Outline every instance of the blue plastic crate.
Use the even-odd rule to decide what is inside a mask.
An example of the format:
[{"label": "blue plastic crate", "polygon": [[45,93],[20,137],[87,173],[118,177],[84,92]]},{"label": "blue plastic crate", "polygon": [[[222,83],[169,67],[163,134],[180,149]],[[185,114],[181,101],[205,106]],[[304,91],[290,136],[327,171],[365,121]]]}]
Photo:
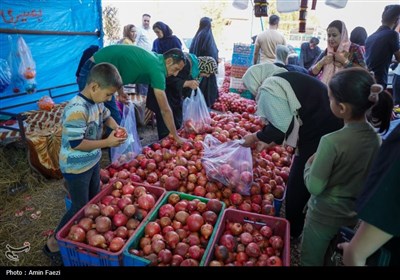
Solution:
[{"label": "blue plastic crate", "polygon": [[281,216],[280,215],[280,212],[283,201],[283,199],[274,199],[275,215],[277,217]]},{"label": "blue plastic crate", "polygon": [[233,52],[234,54],[251,55],[253,55],[255,46],[254,44],[248,45],[250,44],[246,44],[236,43],[235,45],[234,43]]},{"label": "blue plastic crate", "polygon": [[[104,249],[93,247],[87,244],[70,240],[66,238],[71,227],[84,216],[85,207],[80,210],[74,216],[57,234],[57,240],[60,250],[64,265],[65,266],[122,266],[122,254],[124,249],[133,237],[133,235],[127,240],[123,248],[117,252],[111,252]],[[141,222],[137,229],[137,230],[145,223],[148,218],[157,207],[157,206],[162,200],[166,192],[165,189],[149,185],[146,183],[139,183],[131,182],[132,185],[137,186],[144,186],[148,192],[154,194],[156,197],[156,203],[154,207]],[[94,203],[98,203],[104,196],[109,195],[113,189],[112,183],[110,186],[104,189],[89,202],[89,204]]]},{"label": "blue plastic crate", "polygon": [[112,254],[108,253],[103,253],[98,251],[94,252],[91,246],[83,244],[82,243],[82,247],[78,247],[70,242],[66,242],[62,240],[58,240],[58,242],[64,266],[120,266],[121,260],[121,255]]},{"label": "blue plastic crate", "polygon": [[71,208],[72,203],[68,195],[67,196],[66,195],[64,199],[65,203],[65,207],[67,211]]},{"label": "blue plastic crate", "polygon": [[250,67],[253,63],[253,57],[252,55],[248,55],[236,54],[234,53],[232,56],[232,66],[236,65],[237,66],[245,66]]},{"label": "blue plastic crate", "polygon": [[275,216],[279,217],[280,215],[281,205],[282,207],[283,202],[285,199],[286,194],[287,186],[285,186],[285,189],[283,197],[280,199],[274,199],[275,215]]}]

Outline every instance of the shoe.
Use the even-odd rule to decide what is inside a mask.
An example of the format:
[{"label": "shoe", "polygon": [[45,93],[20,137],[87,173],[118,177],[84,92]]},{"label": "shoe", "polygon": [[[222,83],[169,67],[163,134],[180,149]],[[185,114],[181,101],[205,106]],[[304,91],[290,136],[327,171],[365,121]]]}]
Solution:
[{"label": "shoe", "polygon": [[60,251],[55,252],[51,252],[46,244],[43,248],[42,250],[45,255],[50,258],[52,267],[53,266],[63,266],[62,256],[61,255]]}]

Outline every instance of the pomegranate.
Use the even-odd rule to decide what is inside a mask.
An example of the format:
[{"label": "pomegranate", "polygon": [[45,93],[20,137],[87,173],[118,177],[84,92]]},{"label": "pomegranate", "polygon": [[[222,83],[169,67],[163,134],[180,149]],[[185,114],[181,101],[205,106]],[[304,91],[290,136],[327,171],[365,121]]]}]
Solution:
[{"label": "pomegranate", "polygon": [[179,243],[180,239],[178,233],[174,231],[170,231],[166,233],[164,237],[167,244],[171,249],[175,249],[176,245]]},{"label": "pomegranate", "polygon": [[188,229],[193,232],[196,232],[200,230],[202,225],[204,224],[204,220],[202,216],[198,214],[192,214],[187,218],[186,222],[188,226]]},{"label": "pomegranate", "polygon": [[208,239],[211,235],[213,231],[213,229],[214,229],[212,225],[209,224],[205,224],[201,226],[201,235],[206,239]]},{"label": "pomegranate", "polygon": [[141,208],[148,211],[149,210],[150,210],[154,207],[155,203],[155,201],[154,197],[150,194],[146,194],[141,196],[140,196],[137,201],[140,208]]},{"label": "pomegranate", "polygon": [[176,254],[172,256],[171,265],[172,266],[180,266],[180,265],[183,261],[183,257],[179,255]]},{"label": "pomegranate", "polygon": [[102,235],[98,234],[94,234],[87,238],[88,240],[88,244],[95,247],[103,248],[103,249],[107,247],[105,237]]},{"label": "pomegranate", "polygon": [[271,256],[271,257],[267,259],[267,266],[282,266],[282,261],[279,257],[275,256]]},{"label": "pomegranate", "polygon": [[88,218],[85,217],[80,220],[78,224],[80,228],[81,227],[86,232],[93,228],[94,223],[92,219]]},{"label": "pomegranate", "polygon": [[222,205],[220,201],[216,199],[210,199],[207,203],[207,209],[212,211],[216,213],[217,214],[219,214],[222,208]]},{"label": "pomegranate", "polygon": [[127,133],[125,129],[121,127],[117,127],[119,128],[115,129],[114,136],[118,138],[127,138]]},{"label": "pomegranate", "polygon": [[158,261],[161,263],[166,264],[170,264],[172,260],[172,256],[173,258],[171,251],[167,249],[162,249],[158,254]]},{"label": "pomegranate", "polygon": [[211,225],[215,225],[216,222],[218,218],[217,214],[215,212],[208,210],[209,211],[205,211],[202,215],[203,218],[205,222],[211,224]]},{"label": "pomegranate", "polygon": [[111,228],[112,223],[110,218],[102,216],[100,216],[96,218],[95,222],[95,226],[96,230],[100,233],[104,233],[110,230]]},{"label": "pomegranate", "polygon": [[155,222],[149,222],[145,227],[145,235],[151,238],[153,235],[158,234],[161,232],[161,228],[159,224]]},{"label": "pomegranate", "polygon": [[179,185],[179,180],[178,178],[173,176],[168,176],[165,181],[164,188],[168,191],[176,191],[178,189]]},{"label": "pomegranate", "polygon": [[125,226],[128,220],[128,218],[125,214],[121,213],[116,213],[118,214],[115,214],[112,221],[113,221],[113,223],[116,227]]},{"label": "pomegranate", "polygon": [[245,251],[248,256],[257,258],[261,253],[259,246],[256,243],[252,242],[248,244]]},{"label": "pomegranate", "polygon": [[98,205],[94,204],[89,204],[89,205],[85,207],[84,214],[84,216],[89,218],[93,219],[97,218],[100,214],[100,207]]},{"label": "pomegranate", "polygon": [[125,241],[120,237],[114,237],[110,243],[109,248],[111,252],[117,252],[121,250],[125,243]]},{"label": "pomegranate", "polygon": [[86,235],[85,230],[78,225],[73,225],[70,230],[68,234],[67,238],[73,241],[82,242],[84,242],[86,238]]},{"label": "pomegranate", "polygon": [[175,215],[175,207],[170,204],[166,204],[164,205],[160,206],[158,215],[161,219],[161,217],[169,217],[171,220]]}]

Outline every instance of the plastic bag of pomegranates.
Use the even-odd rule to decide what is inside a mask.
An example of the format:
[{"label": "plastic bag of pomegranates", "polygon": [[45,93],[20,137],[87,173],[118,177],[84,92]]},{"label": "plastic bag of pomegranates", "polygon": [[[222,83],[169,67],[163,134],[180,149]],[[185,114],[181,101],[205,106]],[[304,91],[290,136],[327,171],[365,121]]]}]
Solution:
[{"label": "plastic bag of pomegranates", "polygon": [[207,177],[211,180],[219,181],[226,186],[232,189],[232,191],[245,195],[250,195],[250,187],[253,181],[253,167],[251,149],[243,147],[240,143],[240,139],[222,143],[210,134],[205,137],[203,144],[204,148],[204,154],[202,158],[202,165],[206,172]]},{"label": "plastic bag of pomegranates", "polygon": [[193,90],[191,94],[190,98],[185,98],[183,105],[183,124],[184,130],[188,133],[196,133],[196,134],[204,132],[207,124],[208,126],[211,122],[211,118],[203,95],[199,88],[197,90]]},{"label": "plastic bag of pomegranates", "polygon": [[111,159],[113,164],[119,166],[132,160],[141,152],[142,148],[140,140],[137,131],[136,124],[135,111],[135,107],[133,103],[129,102],[128,104],[124,105],[122,118],[120,126],[126,129],[127,135],[127,139],[124,143],[119,146],[111,148]]},{"label": "plastic bag of pomegranates", "polygon": [[56,105],[50,96],[44,96],[37,102],[39,109],[49,111]]}]

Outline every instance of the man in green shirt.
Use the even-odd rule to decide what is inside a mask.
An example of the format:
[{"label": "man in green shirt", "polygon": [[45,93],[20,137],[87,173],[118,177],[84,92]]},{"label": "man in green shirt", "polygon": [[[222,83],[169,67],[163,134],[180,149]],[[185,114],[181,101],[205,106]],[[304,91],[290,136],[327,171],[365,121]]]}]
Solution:
[{"label": "man in green shirt", "polygon": [[[153,88],[164,122],[178,144],[182,144],[185,140],[178,136],[176,128],[173,119],[173,113],[168,103],[165,91],[166,85],[166,77],[171,76],[176,76],[181,69],[185,66],[185,58],[183,52],[179,49],[172,49],[161,55],[150,52],[136,46],[128,45],[111,45],[99,50],[85,63],[79,75],[79,89],[84,88],[87,76],[93,66],[98,63],[107,62],[113,64],[118,70],[122,78],[123,84],[148,84]],[[106,107],[110,109],[112,115],[117,121],[120,120],[118,109],[115,103],[115,97],[109,102],[105,103]],[[119,89],[118,94],[125,95],[123,89]]]}]

